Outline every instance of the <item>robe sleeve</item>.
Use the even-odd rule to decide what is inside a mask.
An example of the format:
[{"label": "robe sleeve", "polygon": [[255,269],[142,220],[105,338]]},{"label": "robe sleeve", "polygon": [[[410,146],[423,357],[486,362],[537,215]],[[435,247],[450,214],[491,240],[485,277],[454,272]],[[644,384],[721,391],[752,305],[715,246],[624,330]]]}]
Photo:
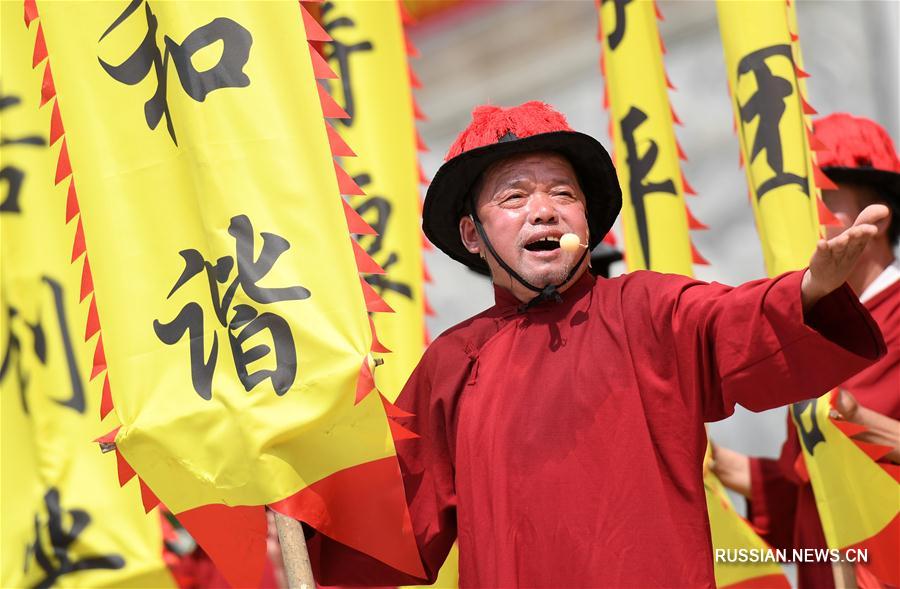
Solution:
[{"label": "robe sleeve", "polygon": [[319,534],[309,540],[309,550],[316,580],[319,584],[357,586],[432,584],[436,576],[456,538],[456,500],[452,451],[454,438],[456,401],[467,380],[472,361],[463,348],[450,338],[438,338],[431,345],[406,384],[395,405],[412,416],[396,419],[401,425],[420,436],[416,438],[397,440],[396,444],[411,520],[426,578],[418,578],[397,570],[367,555]]},{"label": "robe sleeve", "polygon": [[[674,374],[687,405],[697,407],[704,421],[717,421],[732,414],[737,403],[753,411],[760,411],[819,396],[874,362],[885,353],[886,347],[876,324],[848,286],[844,285],[821,299],[804,314],[800,296],[802,270],[733,287],[672,275],[660,280],[659,275],[642,271],[630,288],[623,288],[622,305],[632,316],[632,326],[637,321],[643,322],[638,335],[647,355],[669,354]],[[634,298],[643,298],[646,306],[636,305]],[[635,319],[634,314],[644,312],[649,317]]]}]

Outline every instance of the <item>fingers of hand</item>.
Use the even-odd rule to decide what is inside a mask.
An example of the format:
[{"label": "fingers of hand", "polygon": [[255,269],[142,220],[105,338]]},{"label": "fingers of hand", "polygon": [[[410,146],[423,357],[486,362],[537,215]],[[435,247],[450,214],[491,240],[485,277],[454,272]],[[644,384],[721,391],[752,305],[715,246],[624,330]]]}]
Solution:
[{"label": "fingers of hand", "polygon": [[858,226],[866,224],[873,225],[877,223],[888,216],[889,212],[888,208],[884,205],[880,204],[873,204],[866,207],[858,216],[854,223],[854,226]]}]

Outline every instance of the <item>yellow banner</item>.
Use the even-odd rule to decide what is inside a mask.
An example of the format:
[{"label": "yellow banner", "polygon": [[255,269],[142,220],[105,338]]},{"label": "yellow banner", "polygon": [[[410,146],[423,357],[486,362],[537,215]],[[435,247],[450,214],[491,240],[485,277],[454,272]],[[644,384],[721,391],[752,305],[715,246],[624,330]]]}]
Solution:
[{"label": "yellow banner", "polygon": [[647,1],[626,2],[603,0],[600,4],[601,39],[603,46],[603,65],[606,80],[605,89],[608,105],[618,174],[623,193],[623,220],[626,260],[629,270],[646,269],[690,275],[693,270],[693,258],[685,200],[685,188],[679,162],[679,148],[675,136],[654,2]]},{"label": "yellow banner", "polygon": [[772,276],[806,266],[819,236],[815,175],[810,153],[805,121],[804,102],[799,88],[788,20],[788,5],[784,2],[736,2],[717,0],[717,7],[727,72],[743,161],[767,271]]},{"label": "yellow banner", "polygon": [[321,18],[325,29],[334,39],[323,49],[328,62],[341,79],[330,84],[331,93],[350,117],[336,122],[336,127],[360,157],[344,159],[344,167],[367,194],[352,198],[351,204],[379,235],[360,236],[360,243],[386,273],[366,278],[395,313],[376,314],[373,318],[379,341],[392,352],[374,372],[378,388],[390,401],[395,400],[423,352],[425,331],[422,247],[416,130],[404,32],[399,1],[376,2],[339,0],[322,5]]},{"label": "yellow banner", "polygon": [[797,429],[805,467],[812,485],[823,530],[829,548],[841,549],[858,546],[869,549],[867,566],[882,580],[895,585],[900,581],[900,572],[897,568],[896,552],[899,542],[900,484],[862,449],[866,444],[852,441],[830,417],[832,392],[822,397],[794,404],[789,411]]},{"label": "yellow banner", "polygon": [[2,414],[0,476],[2,490],[0,587],[174,587],[162,558],[163,542],[159,516],[142,512],[138,487],[121,490],[116,479],[114,455],[103,455],[92,441],[97,436],[99,396],[87,386],[92,351],[84,345],[85,309],[79,308],[80,268],[70,265],[74,228],[64,226],[66,195],[54,189],[53,176],[57,159],[55,149],[49,146],[50,112],[38,110],[43,70],[30,67],[34,40],[22,20],[22,3],[2,2],[2,92],[0,108],[3,189],[0,193],[0,244],[2,307],[0,350],[0,410]]},{"label": "yellow banner", "polygon": [[96,292],[96,306],[102,328],[95,341],[105,362],[120,430],[115,439],[118,449],[154,493],[176,514],[206,504],[259,505],[278,501],[339,470],[393,455],[393,445],[380,400],[373,394],[354,404],[358,372],[369,351],[371,336],[308,49],[301,9],[295,1],[256,3],[38,2],[81,215],[86,243],[84,266]]},{"label": "yellow banner", "polygon": [[[746,550],[750,549],[763,553],[770,548],[753,529],[749,523],[737,513],[724,487],[717,477],[709,469],[704,468],[704,485],[714,553],[716,549],[731,551]],[[788,589],[790,585],[780,566],[773,562],[755,562],[751,564],[735,562],[714,562],[714,570],[717,587],[724,588],[754,587],[781,588]],[[706,461],[710,461],[711,453],[708,448]]]}]

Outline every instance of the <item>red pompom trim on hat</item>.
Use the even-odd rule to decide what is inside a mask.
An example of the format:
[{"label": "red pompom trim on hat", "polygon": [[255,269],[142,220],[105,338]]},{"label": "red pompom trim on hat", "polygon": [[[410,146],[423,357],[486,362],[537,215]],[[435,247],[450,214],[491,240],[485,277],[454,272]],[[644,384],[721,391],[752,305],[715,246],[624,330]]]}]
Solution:
[{"label": "red pompom trim on hat", "polygon": [[497,143],[501,138],[510,133],[520,139],[544,133],[563,131],[573,131],[563,115],[544,102],[536,101],[529,101],[518,106],[507,108],[489,105],[477,106],[472,113],[472,121],[466,129],[461,132],[450,148],[445,158],[446,161],[472,149]]}]

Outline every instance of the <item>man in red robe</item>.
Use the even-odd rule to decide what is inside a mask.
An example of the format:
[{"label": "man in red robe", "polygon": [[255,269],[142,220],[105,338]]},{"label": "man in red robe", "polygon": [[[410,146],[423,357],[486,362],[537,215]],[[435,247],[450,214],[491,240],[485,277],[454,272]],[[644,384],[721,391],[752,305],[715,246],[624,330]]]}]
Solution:
[{"label": "man in red robe", "polygon": [[[829,235],[835,235],[847,227],[866,206],[876,203],[888,205],[891,213],[876,224],[877,230],[846,281],[879,325],[889,352],[875,364],[843,382],[837,408],[846,420],[861,421],[870,428],[870,441],[896,447],[886,458],[897,461],[897,437],[900,429],[900,370],[900,263],[895,259],[894,250],[900,240],[900,161],[888,134],[873,121],[844,114],[835,114],[815,122],[814,133],[829,151],[819,152],[819,162],[825,172],[837,185],[839,189],[823,191],[824,202],[845,227],[829,228]],[[811,484],[807,478],[794,469],[801,452],[796,429],[789,419],[786,439],[778,459],[752,458],[718,446],[715,451],[713,469],[725,485],[749,498],[749,520],[775,548],[827,548]],[[828,563],[800,563],[797,568],[800,589],[818,588],[827,589],[835,586],[832,565]]]},{"label": "man in red robe", "polygon": [[[816,396],[871,364],[885,353],[880,331],[844,282],[886,209],[871,206],[841,235],[819,244],[808,269],[732,288],[678,276],[639,271],[613,279],[596,279],[587,272],[588,252],[606,235],[621,208],[621,193],[608,154],[596,140],[571,130],[563,117],[544,103],[530,102],[514,108],[478,107],[431,184],[424,204],[423,227],[430,240],[452,258],[493,278],[496,305],[445,332],[431,344],[399,397],[397,405],[413,415],[399,421],[421,437],[396,442],[413,526],[428,582],[432,583],[454,539],[459,541],[459,587],[715,587],[702,472],[706,440],[704,423],[730,416],[736,403],[757,411]],[[310,554],[319,582],[326,584],[412,584],[424,581],[396,572],[371,558],[319,535],[310,542]],[[574,254],[559,248],[560,237],[574,232],[584,245]]]}]

